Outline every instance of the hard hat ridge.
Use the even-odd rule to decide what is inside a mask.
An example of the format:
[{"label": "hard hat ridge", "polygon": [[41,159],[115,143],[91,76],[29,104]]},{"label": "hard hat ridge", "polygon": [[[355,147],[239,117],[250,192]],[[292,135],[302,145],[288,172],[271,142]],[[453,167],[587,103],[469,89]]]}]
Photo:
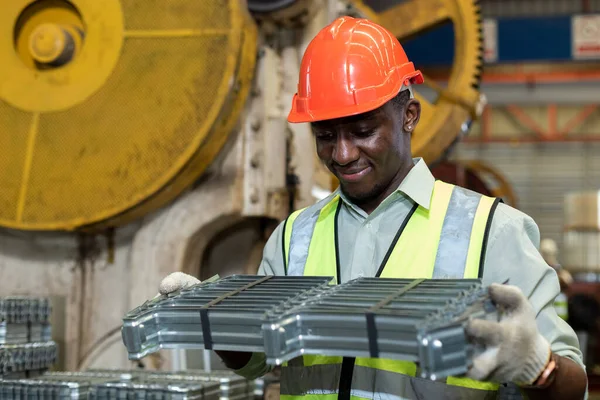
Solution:
[{"label": "hard hat ridge", "polygon": [[293,123],[302,122],[311,122],[354,115],[370,111],[379,107],[403,90],[410,89],[410,84],[419,84],[423,82],[423,76],[408,59],[398,40],[385,28],[369,20],[344,16],[337,19],[321,30],[309,44],[302,59],[298,87],[298,91],[294,96],[288,121]]}]

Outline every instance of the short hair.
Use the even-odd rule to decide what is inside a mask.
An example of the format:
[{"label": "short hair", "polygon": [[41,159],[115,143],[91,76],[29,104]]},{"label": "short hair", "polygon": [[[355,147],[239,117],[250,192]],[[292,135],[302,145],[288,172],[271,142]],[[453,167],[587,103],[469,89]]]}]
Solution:
[{"label": "short hair", "polygon": [[396,111],[401,112],[403,111],[410,98],[410,91],[408,90],[402,90],[404,91],[400,91],[397,95],[393,97],[390,101],[393,107],[395,107]]}]

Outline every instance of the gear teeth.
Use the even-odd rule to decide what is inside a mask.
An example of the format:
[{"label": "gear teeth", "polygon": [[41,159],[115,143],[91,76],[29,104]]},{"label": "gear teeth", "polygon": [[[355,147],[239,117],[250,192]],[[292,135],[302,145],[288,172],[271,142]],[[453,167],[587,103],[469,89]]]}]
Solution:
[{"label": "gear teeth", "polygon": [[[462,90],[470,92],[470,95],[477,95],[480,91],[484,68],[484,38],[483,33],[484,9],[482,9],[480,0],[444,0],[448,7],[455,30],[455,40],[457,35],[456,31],[460,30],[461,41],[455,45],[455,52],[458,45],[462,51],[463,57],[454,60],[452,68],[452,79]],[[425,157],[438,158],[443,158],[445,153],[450,152],[452,148],[452,143],[458,143],[461,138],[456,134],[461,130],[453,126],[439,126],[440,131],[421,135],[425,137],[429,147],[417,148],[416,152],[425,152]],[[465,110],[457,110],[462,105],[450,105],[451,113],[458,112],[462,114]],[[442,140],[432,140],[438,137]]]}]

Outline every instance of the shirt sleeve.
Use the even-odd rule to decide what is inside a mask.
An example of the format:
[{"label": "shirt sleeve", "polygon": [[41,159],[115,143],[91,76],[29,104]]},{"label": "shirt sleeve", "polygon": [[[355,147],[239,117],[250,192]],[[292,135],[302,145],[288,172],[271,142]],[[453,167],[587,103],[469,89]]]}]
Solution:
[{"label": "shirt sleeve", "polygon": [[577,336],[571,327],[556,313],[553,303],[560,290],[559,282],[555,270],[546,263],[539,252],[540,236],[539,228],[532,218],[517,210],[501,203],[498,206],[492,222],[487,249],[482,280],[485,285],[504,282],[519,287],[528,298],[536,313],[536,320],[539,331],[548,340],[554,353],[561,356],[570,358],[585,369]]},{"label": "shirt sleeve", "polygon": [[285,221],[282,221],[276,228],[268,239],[263,251],[263,256],[258,271],[258,275],[285,275],[285,269],[283,255],[283,229]]},{"label": "shirt sleeve", "polygon": [[[263,256],[257,274],[260,275],[285,275],[285,269],[283,259],[283,246],[282,242],[284,221],[276,227],[276,228],[268,239],[263,251]],[[253,353],[251,358],[245,366],[237,370],[234,370],[235,373],[247,379],[251,380],[256,379],[271,371],[273,367],[266,364],[266,357],[264,353]]]}]

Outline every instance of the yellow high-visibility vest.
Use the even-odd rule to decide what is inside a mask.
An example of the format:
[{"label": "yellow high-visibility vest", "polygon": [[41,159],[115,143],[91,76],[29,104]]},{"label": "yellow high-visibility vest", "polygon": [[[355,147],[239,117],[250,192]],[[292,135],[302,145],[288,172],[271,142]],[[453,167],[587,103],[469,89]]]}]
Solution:
[{"label": "yellow high-visibility vest", "polygon": [[[493,214],[499,200],[436,180],[429,210],[415,205],[401,226],[376,276],[391,278],[450,278],[467,279],[481,277],[486,244]],[[417,364],[405,361],[376,358],[348,358],[311,355],[304,355],[282,365],[281,398],[287,400],[405,399],[414,398],[441,399],[445,398],[476,399],[496,398],[497,383],[475,381],[459,377],[448,377],[445,382],[424,380],[416,376]],[[338,195],[334,194],[312,206],[292,213],[285,222],[282,246],[287,275],[334,276],[339,284],[340,269],[337,246],[336,218],[342,203]]]}]

